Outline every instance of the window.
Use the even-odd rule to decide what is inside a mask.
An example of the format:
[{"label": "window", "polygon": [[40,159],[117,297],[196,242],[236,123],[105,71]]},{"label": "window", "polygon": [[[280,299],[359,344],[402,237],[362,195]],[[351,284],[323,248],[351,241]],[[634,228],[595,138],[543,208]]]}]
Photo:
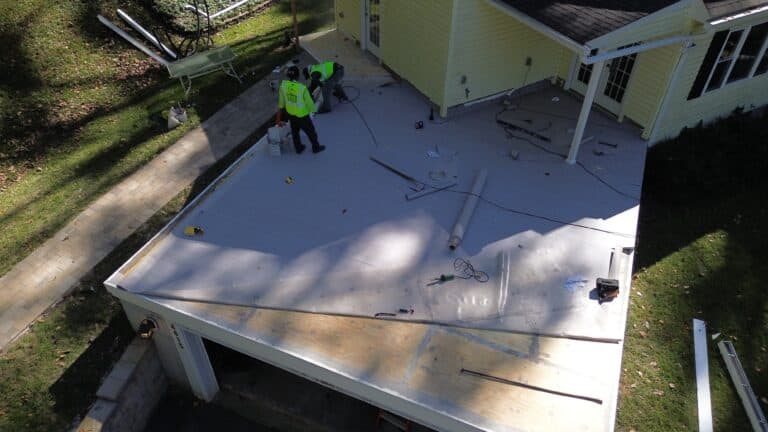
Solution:
[{"label": "window", "polygon": [[747,36],[729,77],[728,82],[732,82],[749,77],[752,73],[752,70],[761,51],[768,34],[768,23],[764,23],[752,28]]},{"label": "window", "polygon": [[633,54],[615,59],[611,62],[608,81],[604,90],[604,94],[617,102],[621,103],[625,94],[634,65],[636,60],[637,54]]},{"label": "window", "polygon": [[738,50],[743,32],[743,29],[729,34],[720,54],[705,90],[707,92],[718,89],[722,86]]},{"label": "window", "polygon": [[586,65],[581,62],[578,74],[577,79],[584,84],[588,84],[590,80],[593,69],[594,64]]},{"label": "window", "polygon": [[719,89],[729,83],[762,74],[768,71],[768,58],[766,58],[766,48],[768,44],[768,22],[744,29],[719,31],[715,34],[687,99],[695,99],[704,93]]}]

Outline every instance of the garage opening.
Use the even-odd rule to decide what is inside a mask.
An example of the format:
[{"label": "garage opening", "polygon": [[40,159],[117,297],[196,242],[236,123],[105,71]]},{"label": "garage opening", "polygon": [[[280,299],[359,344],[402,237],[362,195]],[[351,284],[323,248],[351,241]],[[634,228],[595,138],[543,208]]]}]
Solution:
[{"label": "garage opening", "polygon": [[204,338],[204,343],[220,386],[220,392],[215,401],[216,404],[263,425],[281,431],[380,431],[385,432],[403,430],[418,432],[428,432],[432,429],[395,417],[387,420],[388,414],[374,406],[231,349]]}]

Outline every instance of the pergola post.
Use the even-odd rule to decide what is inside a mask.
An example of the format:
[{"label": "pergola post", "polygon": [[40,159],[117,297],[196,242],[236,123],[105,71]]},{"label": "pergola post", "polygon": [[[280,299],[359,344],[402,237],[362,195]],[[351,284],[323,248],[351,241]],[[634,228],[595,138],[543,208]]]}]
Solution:
[{"label": "pergola post", "polygon": [[566,162],[573,165],[576,161],[578,153],[591,110],[597,91],[605,65],[605,60],[594,63],[591,75],[580,113],[568,156]]},{"label": "pergola post", "polygon": [[193,393],[199,398],[206,401],[211,401],[219,391],[218,382],[203,343],[203,339],[198,335],[178,325],[171,323],[170,328],[180,359],[187,376],[189,384]]}]

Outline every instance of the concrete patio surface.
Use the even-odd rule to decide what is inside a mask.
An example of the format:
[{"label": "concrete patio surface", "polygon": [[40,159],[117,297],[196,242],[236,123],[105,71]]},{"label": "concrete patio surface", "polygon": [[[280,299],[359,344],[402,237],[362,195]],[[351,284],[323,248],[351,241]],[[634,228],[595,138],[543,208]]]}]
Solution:
[{"label": "concrete patio surface", "polygon": [[142,168],[118,184],[88,207],[51,238],[13,268],[0,279],[0,351],[27,329],[30,324],[71,290],[80,279],[164,205],[191,183],[210,166],[237,146],[276,112],[276,96],[268,85],[276,76],[268,76],[247,90]]}]

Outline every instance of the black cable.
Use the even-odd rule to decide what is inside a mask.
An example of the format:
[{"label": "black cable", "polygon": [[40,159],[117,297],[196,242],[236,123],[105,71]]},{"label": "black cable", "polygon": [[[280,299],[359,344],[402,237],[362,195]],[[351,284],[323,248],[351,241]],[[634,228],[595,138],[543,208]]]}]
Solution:
[{"label": "black cable", "polygon": [[351,89],[356,91],[357,92],[355,97],[351,98],[352,99],[349,98],[346,100],[341,101],[341,103],[348,104],[350,104],[354,102],[359,99],[361,93],[360,89],[354,86],[348,85],[344,86],[342,86],[342,89]]},{"label": "black cable", "polygon": [[454,269],[456,273],[454,276],[463,279],[474,279],[478,282],[484,283],[489,280],[489,276],[486,272],[475,269],[471,263],[467,260],[460,258],[456,258],[454,262]]},{"label": "black cable", "polygon": [[640,201],[640,198],[624,192],[618,189],[603,179],[594,172],[590,170],[583,164],[579,161],[576,161],[577,165],[579,165],[585,172],[616,193],[620,195],[631,199],[636,201]]},{"label": "black cable", "polygon": [[512,213],[539,219],[562,225],[575,227],[629,238],[634,238],[634,235],[613,231],[603,229],[575,223],[564,221],[557,219],[539,215],[532,213],[523,211],[508,207],[488,199],[479,194],[475,194],[470,191],[461,191],[450,189],[440,189],[449,192],[466,195],[476,196],[480,200],[489,204],[499,209]]},{"label": "black cable", "polygon": [[379,147],[379,144],[375,135],[373,131],[362,113],[358,108],[354,102],[350,101],[349,104],[352,105],[355,110],[366,127],[376,147]]}]

